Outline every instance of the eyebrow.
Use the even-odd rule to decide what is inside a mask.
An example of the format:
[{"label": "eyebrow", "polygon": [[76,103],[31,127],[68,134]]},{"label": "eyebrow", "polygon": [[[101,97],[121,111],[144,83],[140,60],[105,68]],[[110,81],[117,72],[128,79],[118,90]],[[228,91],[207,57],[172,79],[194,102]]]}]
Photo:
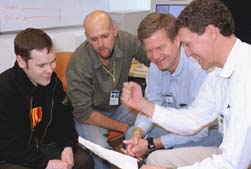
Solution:
[{"label": "eyebrow", "polygon": [[49,62],[45,63],[39,63],[35,65],[41,65],[50,64],[56,61],[56,57],[54,57],[54,59]]}]

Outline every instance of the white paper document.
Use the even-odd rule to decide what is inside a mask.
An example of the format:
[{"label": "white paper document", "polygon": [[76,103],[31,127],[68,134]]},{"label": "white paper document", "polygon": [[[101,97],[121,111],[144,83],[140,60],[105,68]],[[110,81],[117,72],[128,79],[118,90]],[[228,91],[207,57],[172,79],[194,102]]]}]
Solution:
[{"label": "white paper document", "polygon": [[137,159],[134,158],[130,156],[122,154],[118,152],[111,150],[106,149],[102,147],[101,146],[91,142],[81,137],[79,137],[78,140],[80,144],[81,144],[97,155],[113,164],[121,169],[138,169]]}]

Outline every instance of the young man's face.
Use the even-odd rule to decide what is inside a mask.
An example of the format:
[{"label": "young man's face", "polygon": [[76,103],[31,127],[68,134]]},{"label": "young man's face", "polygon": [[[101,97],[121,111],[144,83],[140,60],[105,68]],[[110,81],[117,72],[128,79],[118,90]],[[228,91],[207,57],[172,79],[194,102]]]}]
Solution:
[{"label": "young man's face", "polygon": [[195,58],[204,70],[208,69],[214,66],[214,57],[215,57],[213,53],[214,50],[213,46],[213,42],[210,37],[207,31],[205,31],[202,35],[198,35],[198,34],[191,31],[187,28],[181,28],[179,31],[180,40],[182,44],[183,45],[187,56],[191,56]]},{"label": "young man's face", "polygon": [[144,47],[147,55],[149,59],[153,63],[157,65],[160,70],[167,70],[171,72],[174,72],[179,62],[180,48],[180,42],[178,38],[177,38],[173,41],[172,42],[166,34],[166,33],[164,29],[159,29],[150,37],[143,40]]},{"label": "young man's face", "polygon": [[17,61],[19,65],[20,68],[22,68],[28,77],[32,82],[34,85],[38,85],[45,86],[49,84],[51,80],[51,76],[56,66],[54,51],[50,51],[49,54],[47,49],[39,50],[37,50],[35,49],[30,52],[30,58],[26,63],[21,56],[17,56]]}]

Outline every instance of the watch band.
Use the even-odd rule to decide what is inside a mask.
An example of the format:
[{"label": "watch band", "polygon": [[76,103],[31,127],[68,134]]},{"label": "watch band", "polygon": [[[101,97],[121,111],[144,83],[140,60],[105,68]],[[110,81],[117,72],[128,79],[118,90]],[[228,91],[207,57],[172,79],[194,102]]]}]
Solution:
[{"label": "watch band", "polygon": [[150,153],[155,150],[155,145],[152,137],[150,137],[146,139],[148,143],[148,149],[149,153]]}]

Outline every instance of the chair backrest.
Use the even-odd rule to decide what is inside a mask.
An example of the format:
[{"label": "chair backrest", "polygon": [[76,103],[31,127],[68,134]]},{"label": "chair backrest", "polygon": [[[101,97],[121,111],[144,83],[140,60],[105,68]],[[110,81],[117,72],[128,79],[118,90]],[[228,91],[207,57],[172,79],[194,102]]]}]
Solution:
[{"label": "chair backrest", "polygon": [[56,67],[54,71],[62,82],[63,84],[64,89],[66,92],[67,88],[66,76],[65,74],[66,68],[67,66],[69,61],[72,54],[72,52],[55,52],[56,60]]},{"label": "chair backrest", "polygon": [[[67,85],[65,72],[69,61],[71,57],[72,53],[73,52],[55,52],[56,60],[56,67],[54,71],[62,82],[65,92],[67,89]],[[115,151],[120,151],[121,144],[123,139],[124,134],[117,131],[109,130],[108,138],[109,142]]]}]

